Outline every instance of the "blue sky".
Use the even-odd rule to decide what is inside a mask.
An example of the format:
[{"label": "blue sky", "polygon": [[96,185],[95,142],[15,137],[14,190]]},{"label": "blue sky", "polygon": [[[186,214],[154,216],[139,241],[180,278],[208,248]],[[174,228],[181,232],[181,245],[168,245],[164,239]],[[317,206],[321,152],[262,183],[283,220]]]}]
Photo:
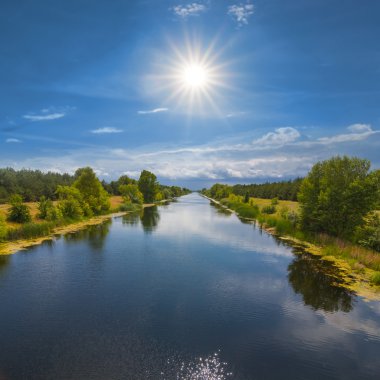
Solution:
[{"label": "blue sky", "polygon": [[[380,168],[380,22],[380,2],[371,0],[254,0],[250,1],[218,0],[197,1],[41,0],[16,2],[3,0],[0,18],[0,166],[73,172],[78,167],[89,165],[104,179],[111,180],[125,173],[137,178],[142,168],[155,172],[163,183],[176,183],[198,188],[216,182],[261,182],[268,179],[285,179],[304,175],[316,161],[338,154],[348,154],[370,159],[374,168]],[[195,62],[206,68],[207,84],[200,88],[188,88],[182,78],[185,68]]]}]

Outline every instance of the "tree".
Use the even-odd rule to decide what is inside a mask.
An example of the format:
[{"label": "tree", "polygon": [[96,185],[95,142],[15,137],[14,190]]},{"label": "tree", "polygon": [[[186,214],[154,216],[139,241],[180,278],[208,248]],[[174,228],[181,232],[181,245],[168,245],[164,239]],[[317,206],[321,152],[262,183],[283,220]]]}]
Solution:
[{"label": "tree", "polygon": [[323,232],[345,238],[352,238],[353,231],[364,222],[364,216],[374,208],[379,197],[380,181],[379,172],[369,172],[371,162],[363,159],[337,156],[325,161],[315,164],[308,175],[303,181],[298,196],[301,208],[301,227],[305,230],[315,232]]},{"label": "tree", "polygon": [[27,205],[23,204],[23,200],[21,196],[17,194],[15,194],[10,197],[10,201],[9,202],[11,206],[11,207],[8,213],[8,220],[13,222],[22,223],[26,223],[31,221],[31,216],[29,208]]},{"label": "tree", "polygon": [[83,215],[88,216],[92,216],[92,211],[88,204],[84,201],[82,195],[78,189],[72,186],[58,186],[57,191],[59,198],[58,207],[63,217],[71,219],[77,219],[82,217]]},{"label": "tree", "polygon": [[138,187],[141,193],[143,194],[144,200],[146,203],[150,203],[155,201],[156,193],[158,192],[159,186],[156,176],[152,173],[148,171],[144,170],[143,170],[138,181]]},{"label": "tree", "polygon": [[91,209],[94,214],[99,214],[104,211],[107,211],[110,207],[109,197],[107,192],[104,188],[92,169],[88,167],[77,169],[75,175],[76,179],[73,185],[73,187],[79,190],[83,198],[83,201],[89,205]]},{"label": "tree", "polygon": [[140,206],[143,202],[143,195],[136,184],[129,184],[127,185],[120,185],[119,188],[119,192],[122,194],[124,202],[128,204],[129,203],[140,204]]}]

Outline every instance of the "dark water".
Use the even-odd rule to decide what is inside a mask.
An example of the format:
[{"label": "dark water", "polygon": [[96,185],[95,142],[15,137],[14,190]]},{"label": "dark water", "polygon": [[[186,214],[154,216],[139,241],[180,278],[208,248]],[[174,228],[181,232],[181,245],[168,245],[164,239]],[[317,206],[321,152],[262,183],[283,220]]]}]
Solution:
[{"label": "dark water", "polygon": [[[170,205],[145,210],[144,214],[114,219],[110,222],[13,255],[0,257],[0,379],[304,379],[380,379],[380,303],[366,303],[347,291],[336,286],[321,262],[306,255],[296,256],[289,247],[280,244],[251,224],[242,223],[237,217],[212,206],[197,194],[191,194]],[[217,375],[221,367],[233,375]],[[210,359],[208,364],[199,361],[199,357]],[[219,361],[228,363],[218,367]]]}]

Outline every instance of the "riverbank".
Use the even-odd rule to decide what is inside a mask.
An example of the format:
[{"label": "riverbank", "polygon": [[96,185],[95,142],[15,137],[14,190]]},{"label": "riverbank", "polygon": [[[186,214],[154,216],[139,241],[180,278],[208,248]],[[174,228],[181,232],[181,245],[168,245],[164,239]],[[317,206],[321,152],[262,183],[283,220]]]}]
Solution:
[{"label": "riverbank", "polygon": [[[276,229],[276,223],[267,223],[265,219],[261,215],[253,218],[242,216],[233,206],[228,207],[220,202],[205,195],[201,194],[205,198],[225,209],[236,214],[241,219],[255,223],[259,223],[261,228],[282,242],[294,248],[294,253],[301,254],[305,253],[320,257],[320,259],[330,263],[336,268],[336,284],[349,290],[354,292],[360,296],[367,300],[380,300],[380,286],[372,283],[372,278],[379,272],[367,265],[369,256],[373,255],[378,261],[380,258],[380,254],[370,252],[361,247],[354,246],[348,243],[340,242],[336,239],[325,237],[325,244],[322,242],[313,242],[300,238],[301,234],[297,237],[285,233]],[[270,222],[270,216],[266,216]]]},{"label": "riverbank", "polygon": [[[58,236],[64,235],[69,233],[73,233],[84,229],[90,226],[98,225],[103,223],[107,220],[111,219],[115,217],[119,217],[127,214],[131,211],[121,212],[110,212],[112,213],[97,216],[53,228],[51,232],[48,235],[29,239],[17,239],[19,240],[0,242],[0,255],[10,255],[33,246],[39,245],[45,241],[51,240]],[[155,203],[148,204],[144,204],[142,208],[152,207],[158,205]]]}]

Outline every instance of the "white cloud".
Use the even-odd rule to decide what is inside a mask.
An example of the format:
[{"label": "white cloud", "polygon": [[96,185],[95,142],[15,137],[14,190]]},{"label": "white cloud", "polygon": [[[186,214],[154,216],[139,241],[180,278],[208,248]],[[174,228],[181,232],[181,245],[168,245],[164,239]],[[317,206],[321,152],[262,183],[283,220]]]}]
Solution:
[{"label": "white cloud", "polygon": [[162,112],[166,112],[170,109],[166,108],[154,108],[156,109],[148,110],[144,110],[138,111],[138,114],[149,114]]},{"label": "white cloud", "polygon": [[96,134],[105,134],[122,133],[123,131],[123,130],[112,127],[102,127],[104,128],[100,128],[92,130],[91,129],[91,133]]},{"label": "white cloud", "polygon": [[6,143],[20,143],[21,141],[21,140],[14,138],[8,138],[4,141],[6,141]]},{"label": "white cloud", "polygon": [[190,16],[196,16],[200,14],[201,13],[206,11],[206,6],[203,4],[194,2],[186,5],[178,5],[171,8],[169,9],[171,10],[178,16],[184,19]]},{"label": "white cloud", "polygon": [[372,131],[371,125],[367,124],[363,124],[357,123],[359,124],[355,124],[351,125],[348,127],[346,128],[351,132],[367,132]]},{"label": "white cloud", "polygon": [[[288,127],[278,128],[246,143],[248,135],[234,136],[217,142],[199,145],[187,146],[145,146],[126,149],[95,146],[78,146],[74,145],[71,151],[57,151],[41,156],[15,162],[2,159],[1,166],[21,167],[45,170],[53,169],[63,172],[74,172],[77,168],[90,165],[104,175],[114,179],[125,173],[137,178],[142,169],[150,170],[162,179],[179,180],[197,180],[214,181],[234,180],[238,181],[274,178],[279,179],[305,175],[315,162],[329,158],[334,154],[346,154],[363,156],[372,160],[373,168],[380,168],[380,160],[377,153],[380,145],[380,131],[373,130],[369,125],[359,127],[350,125],[346,134],[338,134],[328,137],[311,138],[301,137],[298,128]],[[352,144],[352,141],[360,141],[360,144]]]},{"label": "white cloud", "polygon": [[35,121],[45,121],[58,119],[63,118],[66,114],[62,112],[60,113],[56,112],[58,113],[45,114],[45,111],[43,115],[23,115],[23,118],[34,122]]},{"label": "white cloud", "polygon": [[238,24],[240,26],[246,24],[248,24],[248,20],[250,16],[254,13],[254,5],[248,2],[245,4],[235,4],[228,7],[228,11],[227,14],[233,17]]},{"label": "white cloud", "polygon": [[273,132],[269,132],[260,138],[253,141],[252,144],[254,145],[256,144],[262,147],[268,145],[273,146],[284,145],[295,141],[300,137],[300,133],[295,128],[291,127],[283,127],[277,129]]},{"label": "white cloud", "polygon": [[359,141],[367,139],[371,135],[379,133],[380,131],[373,130],[369,124],[354,124],[347,127],[347,128],[350,133],[335,135],[335,136],[319,138],[317,141],[322,144],[328,144],[348,142],[352,142]]}]

